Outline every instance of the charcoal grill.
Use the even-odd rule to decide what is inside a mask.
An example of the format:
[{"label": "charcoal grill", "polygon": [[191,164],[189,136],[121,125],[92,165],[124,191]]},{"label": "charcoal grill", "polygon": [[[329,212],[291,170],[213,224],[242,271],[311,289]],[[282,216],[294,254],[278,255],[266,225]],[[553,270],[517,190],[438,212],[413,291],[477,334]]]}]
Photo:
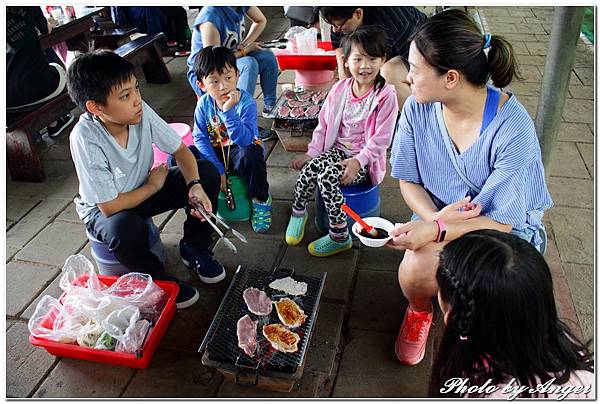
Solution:
[{"label": "charcoal grill", "polygon": [[[289,131],[291,136],[302,136],[304,132],[310,131],[312,134],[312,130],[318,126],[318,114],[313,117],[281,117],[278,112],[279,108],[287,102],[285,95],[281,94],[278,99],[273,110],[275,114],[274,125],[274,129],[279,130],[285,130]],[[317,104],[322,107],[325,98]]]},{"label": "charcoal grill", "polygon": [[[302,376],[306,351],[312,334],[318,311],[320,298],[326,278],[326,272],[319,277],[294,274],[294,269],[277,268],[272,272],[248,269],[239,266],[203,341],[198,351],[203,352],[202,363],[206,366],[213,367],[223,373],[227,379],[238,384],[248,384],[271,390],[290,392],[294,384]],[[307,316],[306,321],[299,327],[291,329],[301,337],[295,353],[283,353],[273,349],[262,333],[262,327],[267,324],[281,323],[274,306],[270,316],[258,316],[249,312],[243,298],[243,291],[249,287],[255,287],[264,291],[274,302],[283,297],[289,297],[299,305]],[[257,333],[257,347],[254,358],[249,357],[238,347],[237,330],[237,321],[246,314],[254,320],[258,320]],[[295,280],[308,283],[308,290],[305,296],[292,296],[268,286],[272,281],[292,275]]]}]

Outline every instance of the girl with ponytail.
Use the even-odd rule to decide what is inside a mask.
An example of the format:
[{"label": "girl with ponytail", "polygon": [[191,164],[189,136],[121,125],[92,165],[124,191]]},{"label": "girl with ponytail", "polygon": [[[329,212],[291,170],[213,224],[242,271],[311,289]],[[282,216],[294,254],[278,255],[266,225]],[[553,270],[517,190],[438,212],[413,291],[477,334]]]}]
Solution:
[{"label": "girl with ponytail", "polygon": [[[475,396],[511,399],[516,397],[589,398],[594,395],[594,360],[587,344],[583,344],[558,317],[554,296],[551,273],[542,255],[529,243],[513,235],[493,230],[478,230],[467,234],[447,244],[441,252],[436,277],[439,288],[438,299],[446,326],[434,363],[430,385],[430,397],[448,397]],[[485,391],[475,392],[474,386],[485,386],[491,386]],[[506,389],[509,382],[512,387],[526,387],[517,392]],[[452,380],[468,380],[464,385],[453,384]],[[546,383],[548,388],[541,389],[536,387]]]},{"label": "girl with ponytail", "polygon": [[506,87],[517,75],[517,67],[511,45],[500,36],[481,33],[478,26],[468,14],[459,10],[449,10],[433,16],[418,27],[411,39],[409,58],[410,69],[407,78],[412,94],[405,103],[396,130],[391,156],[392,176],[399,180],[402,196],[413,212],[411,220],[392,231],[393,238],[388,245],[393,248],[406,251],[399,268],[399,284],[409,303],[395,346],[396,355],[403,364],[413,365],[419,363],[424,356],[432,315],[431,298],[437,294],[438,286],[435,276],[439,254],[445,243],[473,230],[492,229],[514,234],[530,243],[541,252],[545,251],[546,235],[542,222],[543,213],[553,205],[545,181],[540,149],[532,119],[515,95],[497,89]]}]

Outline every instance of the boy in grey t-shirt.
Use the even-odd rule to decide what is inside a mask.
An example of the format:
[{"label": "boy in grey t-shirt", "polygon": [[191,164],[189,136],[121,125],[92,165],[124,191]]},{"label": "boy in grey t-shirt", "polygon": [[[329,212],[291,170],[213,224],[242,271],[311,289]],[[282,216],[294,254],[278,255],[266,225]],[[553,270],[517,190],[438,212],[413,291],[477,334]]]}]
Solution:
[{"label": "boy in grey t-shirt", "polygon": [[[79,195],[75,200],[77,212],[91,235],[107,244],[118,260],[131,271],[148,273],[156,279],[176,280],[181,287],[176,306],[181,309],[188,307],[197,301],[199,296],[195,289],[166,274],[163,264],[150,250],[146,220],[155,215],[177,208],[186,208],[183,238],[180,242],[180,253],[185,264],[192,267],[204,283],[215,283],[224,279],[226,274],[223,266],[213,259],[209,246],[212,241],[212,228],[189,203],[194,202],[211,212],[217,206],[220,183],[219,173],[210,162],[196,159],[173,130],[141,98],[133,64],[110,51],[102,50],[79,55],[69,67],[67,85],[71,98],[84,112],[70,135],[70,149],[79,180]],[[164,164],[152,169],[153,159],[152,143],[156,144],[159,149],[174,156],[179,166],[168,169]]]}]

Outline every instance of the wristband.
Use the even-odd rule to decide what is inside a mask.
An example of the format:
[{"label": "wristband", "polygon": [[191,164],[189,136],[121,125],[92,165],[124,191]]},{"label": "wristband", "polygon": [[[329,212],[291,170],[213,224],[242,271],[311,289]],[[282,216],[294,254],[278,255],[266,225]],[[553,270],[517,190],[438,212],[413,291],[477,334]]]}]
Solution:
[{"label": "wristband", "polygon": [[438,227],[438,232],[435,242],[440,242],[444,241],[446,234],[446,228],[445,223],[440,219],[434,220]]},{"label": "wristband", "polygon": [[203,185],[203,181],[200,179],[195,179],[191,181],[187,184],[187,191],[189,192],[192,187],[197,184]]},{"label": "wristband", "polygon": [[239,49],[239,50],[241,57],[244,57],[246,54],[245,50],[242,48]]}]

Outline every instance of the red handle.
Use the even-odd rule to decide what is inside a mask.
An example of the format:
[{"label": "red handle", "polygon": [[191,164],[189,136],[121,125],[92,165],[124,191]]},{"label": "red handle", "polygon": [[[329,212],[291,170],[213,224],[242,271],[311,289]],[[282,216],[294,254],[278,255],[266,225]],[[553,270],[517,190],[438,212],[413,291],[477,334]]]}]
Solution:
[{"label": "red handle", "polygon": [[371,232],[371,231],[374,227],[368,224],[354,211],[346,204],[342,204],[341,209],[346,213],[362,226],[367,232]]}]

